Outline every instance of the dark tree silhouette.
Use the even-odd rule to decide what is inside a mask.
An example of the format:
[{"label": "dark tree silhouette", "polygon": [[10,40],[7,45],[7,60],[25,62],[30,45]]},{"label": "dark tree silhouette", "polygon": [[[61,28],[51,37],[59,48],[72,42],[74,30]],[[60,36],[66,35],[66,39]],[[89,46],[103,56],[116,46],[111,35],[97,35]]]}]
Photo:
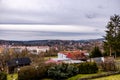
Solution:
[{"label": "dark tree silhouette", "polygon": [[91,56],[91,58],[98,57],[102,57],[102,54],[98,46],[95,46],[91,52],[90,58]]},{"label": "dark tree silhouette", "polygon": [[108,23],[106,27],[107,28],[106,32],[106,36],[104,36],[105,38],[104,45],[104,49],[107,54],[108,52],[111,57],[112,53],[115,53],[115,55],[120,55],[120,16],[119,15],[115,15],[110,17],[110,21]]}]

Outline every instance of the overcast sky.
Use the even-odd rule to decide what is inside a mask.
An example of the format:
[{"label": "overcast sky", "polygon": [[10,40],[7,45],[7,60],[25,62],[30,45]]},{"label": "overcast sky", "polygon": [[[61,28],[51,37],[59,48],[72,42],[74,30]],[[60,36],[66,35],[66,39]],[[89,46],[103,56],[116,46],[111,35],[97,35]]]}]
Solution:
[{"label": "overcast sky", "polygon": [[0,39],[15,40],[31,40],[50,39],[76,40],[85,39],[91,39],[102,38],[105,34],[104,30],[106,29],[105,27],[111,15],[118,14],[120,15],[120,0],[0,0]]}]

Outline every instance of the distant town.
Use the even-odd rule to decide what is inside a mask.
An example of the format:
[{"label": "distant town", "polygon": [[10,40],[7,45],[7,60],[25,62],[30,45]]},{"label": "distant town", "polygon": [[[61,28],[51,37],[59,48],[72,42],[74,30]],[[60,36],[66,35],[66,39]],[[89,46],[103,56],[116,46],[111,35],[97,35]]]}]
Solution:
[{"label": "distant town", "polygon": [[38,53],[47,51],[51,48],[53,48],[59,51],[68,50],[72,51],[73,50],[77,50],[77,49],[90,51],[92,48],[91,46],[95,45],[99,46],[102,51],[103,47],[103,40],[105,39],[101,38],[100,39],[96,39],[84,40],[40,40],[24,41],[20,41],[4,40],[0,40],[0,48],[4,48],[4,47],[15,49],[21,51],[26,48],[29,50],[34,51],[35,49],[36,53],[34,54],[38,54]]}]

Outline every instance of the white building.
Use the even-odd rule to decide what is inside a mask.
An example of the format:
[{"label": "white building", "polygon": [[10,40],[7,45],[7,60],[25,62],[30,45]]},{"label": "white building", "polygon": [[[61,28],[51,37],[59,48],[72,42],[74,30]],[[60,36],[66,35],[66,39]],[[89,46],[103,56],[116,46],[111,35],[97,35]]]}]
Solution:
[{"label": "white building", "polygon": [[26,47],[28,51],[29,51],[34,54],[39,54],[39,53],[48,51],[50,49],[49,46],[28,46],[30,47]]},{"label": "white building", "polygon": [[63,58],[63,59],[67,58],[67,55],[66,55],[62,53],[58,53],[58,58]]},{"label": "white building", "polygon": [[[76,53],[80,54],[84,51],[63,51],[58,53],[58,57],[57,58],[53,58],[51,59],[57,62],[71,63],[80,63],[84,61],[79,60],[75,59],[77,60],[72,59],[70,56],[73,56],[70,54],[76,54]],[[85,56],[88,56],[89,53],[86,53]]]},{"label": "white building", "polygon": [[15,51],[22,52],[22,50],[27,49],[30,53],[34,54],[38,54],[42,52],[45,52],[50,49],[49,46],[11,46],[10,48],[14,49]]}]

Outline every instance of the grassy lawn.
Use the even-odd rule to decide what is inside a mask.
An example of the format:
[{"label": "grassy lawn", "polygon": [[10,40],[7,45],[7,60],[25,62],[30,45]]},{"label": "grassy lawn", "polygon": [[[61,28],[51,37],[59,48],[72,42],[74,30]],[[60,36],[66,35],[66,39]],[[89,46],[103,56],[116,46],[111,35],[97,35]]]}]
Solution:
[{"label": "grassy lawn", "polygon": [[54,80],[52,79],[41,79],[44,80]]},{"label": "grassy lawn", "polygon": [[91,74],[79,74],[67,79],[68,80],[78,80],[80,78],[86,78],[84,77],[94,76],[100,74],[106,74],[106,72],[97,72],[99,73]]},{"label": "grassy lawn", "polygon": [[18,74],[8,74],[7,76],[7,80],[18,80],[17,77],[18,79]]},{"label": "grassy lawn", "polygon": [[57,58],[57,56],[52,56],[50,57],[45,57],[45,60],[49,60],[49,58]]},{"label": "grassy lawn", "polygon": [[[65,80],[78,80],[79,78],[83,78],[91,76],[94,76],[100,74],[106,74],[106,72],[97,72],[99,73],[91,74],[79,74],[74,76],[67,79]],[[47,79],[41,79],[44,80],[52,80],[54,79],[49,79],[45,78]]]},{"label": "grassy lawn", "polygon": [[94,79],[92,80],[120,80],[120,74],[116,75],[114,75],[106,77],[105,77]]}]

